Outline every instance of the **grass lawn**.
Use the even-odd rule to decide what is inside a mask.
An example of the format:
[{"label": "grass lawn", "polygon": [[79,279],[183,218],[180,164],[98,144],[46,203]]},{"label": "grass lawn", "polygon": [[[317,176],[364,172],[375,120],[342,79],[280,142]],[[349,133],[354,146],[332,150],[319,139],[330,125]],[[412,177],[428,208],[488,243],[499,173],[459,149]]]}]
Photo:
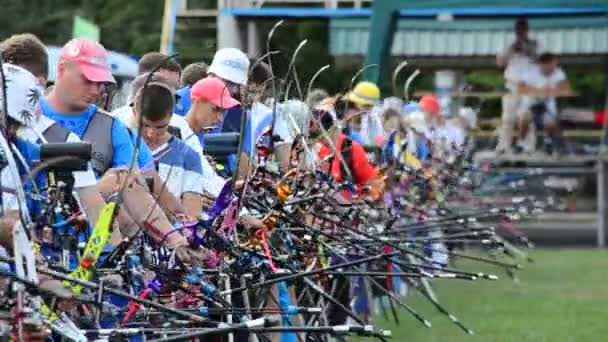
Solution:
[{"label": "grass lawn", "polygon": [[[419,295],[408,297],[405,301],[417,310],[434,325],[431,329],[425,328],[403,310],[400,311],[400,323],[388,321],[380,314],[375,317],[376,324],[393,332],[393,341],[473,341],[536,341],[608,341],[608,252],[596,250],[557,250],[537,250],[531,254],[535,261],[518,272],[519,282],[515,283],[499,269],[493,269],[478,263],[459,261],[458,268],[471,271],[475,270],[499,275],[501,279],[497,281],[482,281],[470,282],[459,280],[435,280],[434,284],[441,304],[476,333],[472,336],[466,335],[446,317],[437,312],[428,301]],[[354,341],[363,341],[369,338],[353,338]]]}]

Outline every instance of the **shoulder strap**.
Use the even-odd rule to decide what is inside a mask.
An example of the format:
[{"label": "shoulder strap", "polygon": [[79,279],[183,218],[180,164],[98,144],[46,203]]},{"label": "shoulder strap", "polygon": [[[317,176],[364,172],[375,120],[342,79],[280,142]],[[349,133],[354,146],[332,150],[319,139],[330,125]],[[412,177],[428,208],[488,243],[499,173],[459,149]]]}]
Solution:
[{"label": "shoulder strap", "polygon": [[171,126],[168,126],[168,130],[170,134],[177,138],[181,140],[182,139],[181,130],[177,127],[173,126],[169,125]]},{"label": "shoulder strap", "polygon": [[46,139],[48,143],[61,143],[66,141],[71,131],[59,124],[59,123],[55,122],[44,131],[43,134],[44,138]]},{"label": "shoulder strap", "polygon": [[111,167],[113,156],[113,149],[112,130],[115,118],[111,116],[111,114],[102,109],[98,108],[95,114],[91,119],[87,128],[83,135],[82,140],[92,143],[93,147],[93,152],[92,165],[95,172],[100,176],[104,174],[106,170]]},{"label": "shoulder strap", "polygon": [[[342,144],[340,154],[342,159],[345,163],[340,163],[340,168],[342,179],[350,182],[354,183],[355,179],[354,178],[353,158],[352,139],[349,137],[347,135]],[[349,168],[350,173],[345,170],[345,166]],[[349,178],[349,174],[352,176]]]}]

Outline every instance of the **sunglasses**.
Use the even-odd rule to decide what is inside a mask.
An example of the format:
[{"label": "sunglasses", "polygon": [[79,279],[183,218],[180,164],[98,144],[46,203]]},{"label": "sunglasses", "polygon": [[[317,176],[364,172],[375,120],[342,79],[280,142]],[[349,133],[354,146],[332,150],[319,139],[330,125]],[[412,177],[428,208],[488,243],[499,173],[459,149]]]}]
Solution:
[{"label": "sunglasses", "polygon": [[313,110],[312,112],[313,122],[312,120],[311,122],[311,126],[314,126],[313,121],[317,121],[323,128],[323,129],[328,130],[333,125],[334,121],[333,117],[332,116],[328,111],[322,110]]},{"label": "sunglasses", "polygon": [[239,90],[241,86],[240,84],[235,83],[225,80],[224,80],[226,87],[230,89],[231,90]]}]

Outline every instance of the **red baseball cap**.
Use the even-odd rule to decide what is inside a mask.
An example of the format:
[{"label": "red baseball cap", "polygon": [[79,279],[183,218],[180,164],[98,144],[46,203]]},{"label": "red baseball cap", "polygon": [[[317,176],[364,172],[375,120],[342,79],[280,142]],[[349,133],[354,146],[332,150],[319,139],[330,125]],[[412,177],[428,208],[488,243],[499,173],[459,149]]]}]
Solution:
[{"label": "red baseball cap", "polygon": [[108,82],[115,83],[108,60],[108,55],[106,50],[101,44],[85,38],[74,38],[64,45],[60,52],[60,58],[77,63],[79,66],[81,71],[88,80],[94,82]]},{"label": "red baseball cap", "polygon": [[427,95],[422,97],[419,102],[420,107],[426,112],[432,114],[436,115],[440,113],[440,106],[438,101],[436,97]]},{"label": "red baseball cap", "polygon": [[213,77],[207,77],[196,82],[191,89],[191,100],[202,100],[210,102],[223,109],[233,108],[241,103],[239,101],[231,97],[229,90],[225,83],[220,79]]}]

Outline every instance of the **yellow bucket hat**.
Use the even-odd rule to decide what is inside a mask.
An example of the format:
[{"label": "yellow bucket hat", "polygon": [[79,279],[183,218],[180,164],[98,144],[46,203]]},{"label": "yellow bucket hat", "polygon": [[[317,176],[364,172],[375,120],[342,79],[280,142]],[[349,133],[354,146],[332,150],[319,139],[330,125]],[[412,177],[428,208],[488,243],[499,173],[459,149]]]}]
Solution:
[{"label": "yellow bucket hat", "polygon": [[360,82],[355,86],[353,90],[348,93],[344,98],[349,101],[355,103],[359,105],[375,105],[380,99],[380,90],[376,84],[369,82],[363,81],[365,82]]}]

